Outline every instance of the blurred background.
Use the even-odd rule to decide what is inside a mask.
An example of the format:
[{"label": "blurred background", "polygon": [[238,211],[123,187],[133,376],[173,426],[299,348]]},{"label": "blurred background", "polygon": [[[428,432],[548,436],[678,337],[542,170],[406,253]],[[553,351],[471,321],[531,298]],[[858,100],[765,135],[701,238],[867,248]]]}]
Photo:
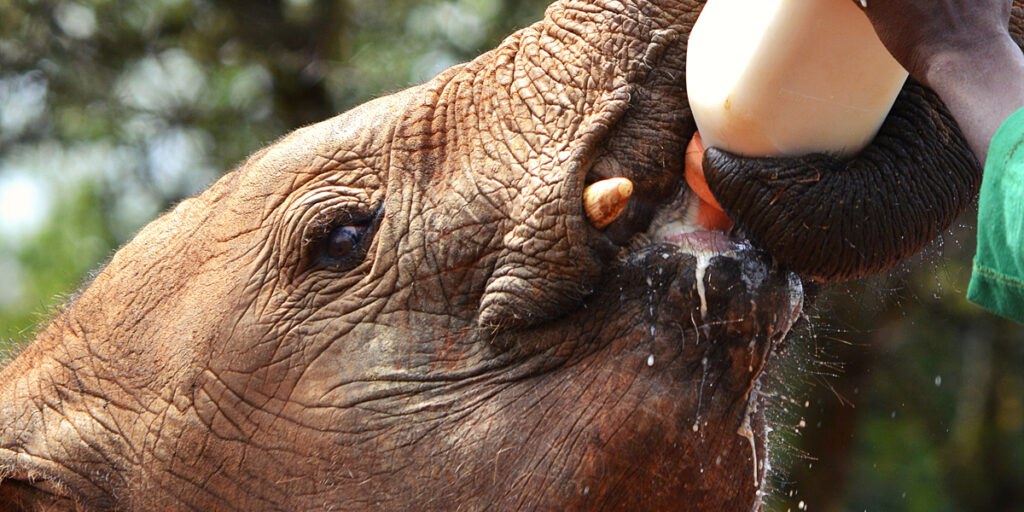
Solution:
[{"label": "blurred background", "polygon": [[[506,35],[540,18],[548,0],[222,0],[98,0],[94,1],[0,0],[0,347],[25,343],[48,314],[141,226],[179,200],[201,190],[248,155],[296,127],[318,121],[370,99],[421,82],[496,45]],[[776,467],[781,466],[769,510],[882,511],[1024,511],[1024,328],[990,315],[964,301],[974,243],[974,212],[968,212],[953,230],[922,255],[891,274],[829,290],[808,315],[808,323],[791,342],[777,402],[786,406],[777,416]]]}]

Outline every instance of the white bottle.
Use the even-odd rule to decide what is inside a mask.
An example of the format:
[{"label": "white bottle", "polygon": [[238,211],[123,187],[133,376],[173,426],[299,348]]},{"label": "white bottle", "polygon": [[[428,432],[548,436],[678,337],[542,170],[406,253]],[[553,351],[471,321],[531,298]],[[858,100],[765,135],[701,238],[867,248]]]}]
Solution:
[{"label": "white bottle", "polygon": [[824,152],[845,156],[858,152],[875,136],[906,79],[907,73],[889,54],[876,35],[866,15],[850,0],[708,0],[689,37],[686,74],[689,102],[705,147],[716,147],[747,156],[777,156]]}]

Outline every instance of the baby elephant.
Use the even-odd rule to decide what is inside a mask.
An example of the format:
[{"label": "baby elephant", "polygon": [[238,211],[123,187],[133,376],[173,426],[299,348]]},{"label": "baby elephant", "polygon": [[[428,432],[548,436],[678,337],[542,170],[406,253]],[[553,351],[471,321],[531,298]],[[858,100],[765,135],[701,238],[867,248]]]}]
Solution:
[{"label": "baby elephant", "polygon": [[[876,141],[855,158],[839,161],[826,156],[758,161],[710,151],[705,163],[711,187],[738,225],[730,235],[695,229],[694,198],[682,178],[685,147],[695,130],[684,88],[686,40],[703,2],[695,0],[558,0],[539,23],[515,33],[495,49],[426,83],[297,131],[257,153],[202,194],[184,202],[140,231],[0,375],[0,510],[759,510],[770,470],[767,379],[781,344],[801,314],[806,283],[859,277],[895,265],[945,228],[975,192],[980,171],[951,120],[930,91],[908,84]],[[774,179],[744,180],[744,169],[775,167]],[[942,206],[922,211],[918,197]]]}]

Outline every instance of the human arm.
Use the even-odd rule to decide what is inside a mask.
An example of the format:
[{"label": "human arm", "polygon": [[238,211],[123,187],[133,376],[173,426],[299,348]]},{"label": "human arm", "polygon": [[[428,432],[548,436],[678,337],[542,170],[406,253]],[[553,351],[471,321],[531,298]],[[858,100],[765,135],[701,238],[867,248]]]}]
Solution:
[{"label": "human arm", "polygon": [[865,11],[888,50],[915,78],[935,91],[947,106],[979,161],[985,163],[991,138],[1005,119],[1024,104],[1024,54],[1014,42],[1008,30],[1011,2],[1006,0],[870,0]]}]

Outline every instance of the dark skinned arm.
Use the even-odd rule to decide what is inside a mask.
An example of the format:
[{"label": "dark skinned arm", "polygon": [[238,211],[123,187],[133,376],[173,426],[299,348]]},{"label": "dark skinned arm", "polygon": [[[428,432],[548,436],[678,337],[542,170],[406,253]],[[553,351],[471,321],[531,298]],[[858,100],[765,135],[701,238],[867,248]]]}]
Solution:
[{"label": "dark skinned arm", "polygon": [[1011,0],[869,0],[866,12],[880,38],[890,52],[915,78],[935,91],[947,106],[979,161],[985,163],[991,138],[1005,119],[1024,104],[1024,55],[1012,39],[1008,30]]}]

